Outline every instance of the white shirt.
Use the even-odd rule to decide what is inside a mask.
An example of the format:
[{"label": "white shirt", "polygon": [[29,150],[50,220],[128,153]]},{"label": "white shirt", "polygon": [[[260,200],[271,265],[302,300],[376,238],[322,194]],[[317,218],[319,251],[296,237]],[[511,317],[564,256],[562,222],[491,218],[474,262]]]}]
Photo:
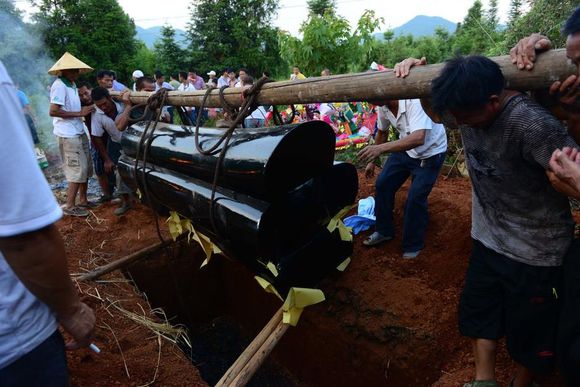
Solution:
[{"label": "white shirt", "polygon": [[382,131],[388,131],[390,124],[399,132],[399,139],[405,138],[415,131],[425,129],[426,131],[425,140],[424,144],[413,149],[406,151],[409,156],[416,159],[425,159],[443,152],[447,151],[447,140],[444,126],[433,122],[425,112],[422,107],[419,99],[411,100],[399,100],[399,105],[397,117],[394,116],[387,106],[379,106],[377,123],[378,129]]},{"label": "white shirt", "polygon": [[171,91],[174,90],[173,86],[167,82],[163,82],[162,86],[160,86],[157,82],[155,83],[156,91],[157,91],[162,87]]},{"label": "white shirt", "polygon": [[187,84],[181,83],[180,84],[178,88],[178,91],[196,91],[195,87],[189,82],[185,83]]},{"label": "white shirt", "polygon": [[[116,121],[112,119],[107,115],[100,109],[96,108],[95,112],[91,113],[91,134],[96,137],[102,137],[106,131],[114,142],[120,143],[122,135],[122,132],[117,129],[115,122]],[[113,101],[116,107],[117,111],[117,118],[124,110],[126,105]]]},{"label": "white shirt", "polygon": [[249,116],[249,118],[265,120],[267,113],[266,109],[262,106],[258,106],[258,108],[253,111],[252,112]]},{"label": "white shirt", "polygon": [[[81,112],[81,103],[75,83],[70,87],[65,84],[60,78],[57,78],[51,86],[50,97],[50,103],[60,105],[62,110],[68,112]],[[53,132],[56,136],[69,138],[78,136],[84,134],[84,129],[83,122],[81,117],[68,118],[54,117],[53,120]]]},{"label": "white shirt", "polygon": [[224,86],[228,86],[229,88],[229,77],[220,76],[218,79],[218,83],[217,87],[220,88]]},{"label": "white shirt", "polygon": [[[32,140],[16,94],[16,89],[0,61],[0,115],[4,121],[0,132],[0,180],[4,189],[0,189],[0,237],[8,237],[38,230],[52,224],[62,217],[62,213],[37,163],[33,148]],[[0,370],[31,351],[54,333],[57,328],[56,321],[49,307],[29,292],[16,276],[0,251]]]}]

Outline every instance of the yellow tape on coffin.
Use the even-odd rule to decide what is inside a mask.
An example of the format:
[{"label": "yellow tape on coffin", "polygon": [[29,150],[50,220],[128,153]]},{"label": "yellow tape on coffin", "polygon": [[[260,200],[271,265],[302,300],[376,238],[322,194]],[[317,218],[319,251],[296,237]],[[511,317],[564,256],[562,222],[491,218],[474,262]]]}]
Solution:
[{"label": "yellow tape on coffin", "polygon": [[343,261],[337,268],[337,270],[341,272],[344,272],[351,262],[351,258],[350,257]]},{"label": "yellow tape on coffin", "polygon": [[275,295],[283,301],[283,299],[273,285],[263,278],[258,276],[254,277],[260,286],[267,292]]},{"label": "yellow tape on coffin", "polygon": [[352,229],[348,227],[346,227],[342,221],[342,219],[355,205],[351,205],[344,208],[331,219],[327,227],[328,231],[331,233],[335,231],[338,227],[341,239],[341,240],[349,242],[353,240]]},{"label": "yellow tape on coffin", "polygon": [[325,299],[324,293],[318,289],[296,288],[291,288],[285,301],[283,307],[283,323],[296,326],[305,307],[319,303],[324,301]]}]

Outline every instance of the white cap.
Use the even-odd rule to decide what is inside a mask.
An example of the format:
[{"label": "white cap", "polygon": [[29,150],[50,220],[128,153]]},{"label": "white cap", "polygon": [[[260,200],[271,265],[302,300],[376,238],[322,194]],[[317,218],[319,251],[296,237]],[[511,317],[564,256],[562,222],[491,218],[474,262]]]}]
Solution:
[{"label": "white cap", "polygon": [[216,75],[216,72],[212,70],[211,71],[207,73],[207,75],[214,76]]},{"label": "white cap", "polygon": [[140,70],[135,70],[132,74],[133,77],[135,78],[139,78],[144,77],[144,73]]},{"label": "white cap", "polygon": [[373,61],[370,66],[370,69],[376,71],[380,70],[379,69],[379,67],[377,63]]}]

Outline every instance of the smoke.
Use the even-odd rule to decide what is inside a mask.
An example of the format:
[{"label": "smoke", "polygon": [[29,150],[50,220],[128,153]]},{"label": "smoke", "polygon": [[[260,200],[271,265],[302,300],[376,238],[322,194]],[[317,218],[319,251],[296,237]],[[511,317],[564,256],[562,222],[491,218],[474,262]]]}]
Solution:
[{"label": "smoke", "polygon": [[52,131],[52,121],[48,114],[49,108],[49,88],[53,79],[46,73],[55,61],[49,55],[47,49],[44,44],[41,31],[33,24],[23,22],[20,13],[0,0],[0,58],[14,82],[18,84],[21,90],[25,92],[30,100],[37,122],[37,129],[41,142],[41,146],[47,150],[52,151],[56,150],[56,141]]}]

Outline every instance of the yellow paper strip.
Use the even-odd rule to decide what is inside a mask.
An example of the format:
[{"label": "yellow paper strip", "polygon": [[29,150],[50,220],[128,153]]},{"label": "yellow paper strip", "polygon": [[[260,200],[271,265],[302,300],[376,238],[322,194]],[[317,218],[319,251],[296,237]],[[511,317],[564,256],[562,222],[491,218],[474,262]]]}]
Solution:
[{"label": "yellow paper strip", "polygon": [[351,262],[351,258],[350,257],[343,261],[337,268],[337,270],[341,272],[344,272]]}]

